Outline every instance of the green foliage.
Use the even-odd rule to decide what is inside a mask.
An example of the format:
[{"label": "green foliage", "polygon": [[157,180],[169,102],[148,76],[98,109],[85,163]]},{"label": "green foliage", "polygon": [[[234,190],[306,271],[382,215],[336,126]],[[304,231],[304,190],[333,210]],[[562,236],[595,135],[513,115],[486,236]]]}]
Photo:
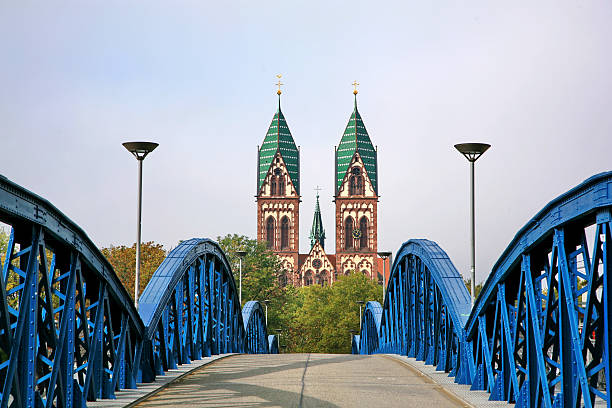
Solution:
[{"label": "green foliage", "polygon": [[239,285],[240,265],[240,260],[236,252],[241,250],[247,252],[242,262],[242,296],[243,304],[250,300],[257,300],[262,301],[266,299],[271,299],[277,295],[280,289],[279,280],[281,268],[281,262],[274,254],[267,249],[265,244],[241,235],[233,234],[229,234],[223,237],[218,237],[217,241],[226,255],[227,259],[231,266],[235,281],[237,286]]},{"label": "green foliage", "polygon": [[290,326],[283,343],[287,342],[287,352],[294,352],[351,353],[351,330],[359,331],[359,306],[356,301],[366,301],[375,300],[381,302],[382,298],[381,287],[366,276],[360,273],[354,272],[347,276],[342,276],[331,286],[310,286],[299,289],[299,295],[293,299],[295,304]]},{"label": "green foliage", "polygon": [[[115,272],[131,297],[133,298],[134,292],[136,245],[134,243],[131,247],[121,246],[113,246],[101,249],[102,253],[112,265]],[[139,280],[139,293],[141,294],[157,268],[165,258],[167,254],[162,245],[151,242],[141,243],[141,266]]]},{"label": "green foliage", "polygon": [[268,308],[268,328],[270,334],[276,333],[274,329],[287,327],[289,320],[287,311],[292,309],[295,289],[291,287],[283,288],[280,282],[284,276],[280,259],[266,248],[266,244],[242,235],[230,234],[218,238],[217,241],[223,250],[231,266],[235,282],[239,287],[240,263],[236,251],[245,250],[246,254],[242,262],[242,303],[252,300],[264,301],[269,299]]}]

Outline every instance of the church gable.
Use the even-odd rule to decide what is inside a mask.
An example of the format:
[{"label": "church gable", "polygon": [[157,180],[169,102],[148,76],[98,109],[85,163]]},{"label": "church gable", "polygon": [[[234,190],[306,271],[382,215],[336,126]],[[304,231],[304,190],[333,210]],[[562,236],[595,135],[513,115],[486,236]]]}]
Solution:
[{"label": "church gable", "polygon": [[346,172],[338,190],[337,197],[346,198],[355,196],[369,198],[376,198],[378,197],[367,169],[359,153],[355,153],[347,168]]},{"label": "church gable", "polygon": [[323,285],[332,284],[335,268],[318,241],[317,241],[304,261],[300,269],[300,274],[303,286],[309,286],[313,284]]},{"label": "church gable", "polygon": [[269,168],[258,193],[259,197],[288,197],[295,198],[299,197],[296,189],[293,183],[286,165],[281,154],[277,153],[273,158]]}]

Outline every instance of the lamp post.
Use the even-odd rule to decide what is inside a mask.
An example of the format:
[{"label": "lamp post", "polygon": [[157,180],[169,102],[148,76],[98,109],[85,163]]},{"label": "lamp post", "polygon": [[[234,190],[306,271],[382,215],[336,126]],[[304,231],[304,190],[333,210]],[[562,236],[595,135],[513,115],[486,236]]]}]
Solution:
[{"label": "lamp post", "polygon": [[383,260],[383,282],[382,286],[383,304],[384,306],[385,294],[386,272],[386,261],[384,261],[390,257],[392,253],[388,251],[384,251],[382,252],[378,252],[378,254]]},{"label": "lamp post", "polygon": [[475,221],[474,176],[474,170],[475,166],[474,163],[490,148],[490,144],[478,143],[465,143],[453,145],[463,156],[467,158],[470,164],[471,215],[471,302],[473,308],[475,301]]},{"label": "lamp post", "polygon": [[262,301],[263,304],[264,302],[265,308],[265,318],[266,326],[267,328],[268,322],[268,303],[270,303],[270,300],[267,299]]},{"label": "lamp post", "polygon": [[137,232],[136,255],[135,280],[135,289],[134,303],[137,310],[138,308],[139,286],[140,265],[141,249],[141,223],[142,201],[142,164],[146,156],[156,148],[160,144],[152,142],[126,142],[122,144],[128,151],[134,155],[138,161],[138,193],[137,216]]},{"label": "lamp post", "polygon": [[247,251],[236,251],[236,254],[239,258],[239,297],[240,307],[242,307],[242,263],[243,259],[246,255]]},{"label": "lamp post", "polygon": [[365,303],[365,301],[357,301],[356,303],[360,304],[359,305],[359,333],[361,333],[362,325],[362,307]]}]

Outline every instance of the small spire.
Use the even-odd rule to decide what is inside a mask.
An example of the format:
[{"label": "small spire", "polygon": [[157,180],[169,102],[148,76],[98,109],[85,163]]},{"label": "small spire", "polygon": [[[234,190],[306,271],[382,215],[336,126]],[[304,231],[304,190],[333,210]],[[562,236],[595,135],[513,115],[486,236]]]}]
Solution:
[{"label": "small spire", "polygon": [[358,93],[358,89],[356,88],[360,85],[356,80],[351,84],[354,86],[353,95],[354,93],[355,103],[355,109],[357,106],[357,102],[356,98]]},{"label": "small spire", "polygon": [[321,214],[319,202],[319,192],[321,189],[318,185],[315,189],[317,192],[315,209],[312,228],[310,234],[311,246],[311,250],[317,241],[318,241],[324,250],[325,233],[323,227],[322,219]]}]

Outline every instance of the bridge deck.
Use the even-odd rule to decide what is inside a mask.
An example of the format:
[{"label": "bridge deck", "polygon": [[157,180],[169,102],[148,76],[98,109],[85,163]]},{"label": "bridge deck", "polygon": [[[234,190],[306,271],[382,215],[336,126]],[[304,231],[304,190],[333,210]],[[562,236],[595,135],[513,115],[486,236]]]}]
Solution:
[{"label": "bridge deck", "polygon": [[402,363],[394,359],[379,355],[368,356],[317,354],[282,354],[278,355],[236,355],[214,362],[199,369],[177,381],[158,393],[138,404],[137,407],[189,406],[198,407],[225,407],[229,406],[252,407],[352,407],[358,406],[447,407],[466,406],[466,404],[443,391],[440,386],[419,375]]}]

